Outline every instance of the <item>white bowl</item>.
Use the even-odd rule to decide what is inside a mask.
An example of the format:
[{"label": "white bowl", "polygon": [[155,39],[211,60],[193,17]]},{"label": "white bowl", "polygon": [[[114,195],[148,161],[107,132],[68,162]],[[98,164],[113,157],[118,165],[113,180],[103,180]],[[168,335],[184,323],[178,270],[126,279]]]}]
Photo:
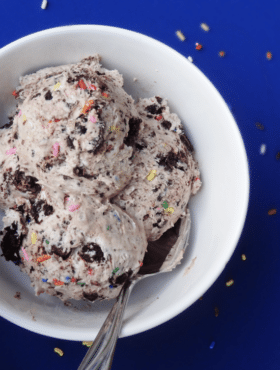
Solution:
[{"label": "white bowl", "polygon": [[[247,156],[239,129],[223,98],[212,84],[198,68],[183,56],[168,46],[145,35],[119,28],[95,25],[77,25],[50,29],[24,37],[0,49],[0,64],[1,68],[0,83],[0,118],[2,124],[8,122],[7,117],[15,106],[15,100],[12,93],[19,84],[19,77],[46,67],[78,62],[83,58],[97,52],[102,56],[102,64],[105,68],[118,70],[124,77],[124,88],[135,100],[156,95],[168,99],[171,111],[179,116],[195,149],[195,157],[198,161],[201,174],[202,186],[199,192],[189,202],[192,223],[189,244],[181,264],[173,271],[144,279],[135,285],[124,316],[124,322],[121,333],[121,337],[133,335],[155,327],[179,314],[191,305],[211,286],[221,273],[229,260],[237,244],[244,225],[249,199],[249,176]],[[30,285],[29,277],[20,272],[19,268],[2,257],[0,261],[0,315],[15,324],[40,334],[63,339],[82,341],[93,340],[96,336],[115,300],[98,302],[92,304],[76,301],[75,307],[67,307],[57,298],[44,294],[36,297]],[[13,298],[17,291],[21,292],[21,300]],[[139,81],[133,82],[134,77]]]}]

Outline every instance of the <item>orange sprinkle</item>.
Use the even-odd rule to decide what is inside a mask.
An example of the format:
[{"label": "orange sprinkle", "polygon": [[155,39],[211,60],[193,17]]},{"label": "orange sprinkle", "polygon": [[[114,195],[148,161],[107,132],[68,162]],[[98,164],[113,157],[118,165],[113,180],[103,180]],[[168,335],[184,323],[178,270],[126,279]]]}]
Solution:
[{"label": "orange sprinkle", "polygon": [[72,276],[71,282],[76,282],[76,279],[73,277]]},{"label": "orange sprinkle", "polygon": [[59,286],[64,285],[64,282],[57,280],[58,279],[53,279],[54,285]]},{"label": "orange sprinkle", "polygon": [[87,87],[82,79],[80,79],[77,85],[76,86],[76,87],[80,87],[82,89],[87,89]]},{"label": "orange sprinkle", "polygon": [[103,92],[101,95],[106,98],[110,97],[108,95],[108,94]]},{"label": "orange sprinkle", "polygon": [[140,262],[140,267],[143,266],[143,262]]},{"label": "orange sprinkle", "polygon": [[14,98],[18,97],[18,94],[15,89],[12,94],[14,96],[16,97]]},{"label": "orange sprinkle", "polygon": [[161,115],[160,116],[156,116],[155,119],[159,121],[160,120],[163,118]]},{"label": "orange sprinkle", "polygon": [[44,262],[44,261],[49,259],[52,257],[48,255],[42,255],[44,256],[40,257],[37,258],[37,262]]}]

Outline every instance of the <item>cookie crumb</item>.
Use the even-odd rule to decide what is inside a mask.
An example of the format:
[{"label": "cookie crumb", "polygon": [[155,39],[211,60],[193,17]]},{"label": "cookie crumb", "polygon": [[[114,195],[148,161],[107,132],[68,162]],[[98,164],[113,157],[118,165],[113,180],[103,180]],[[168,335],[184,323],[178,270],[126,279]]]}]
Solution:
[{"label": "cookie crumb", "polygon": [[84,341],[81,343],[89,348],[92,346],[93,342],[94,341]]},{"label": "cookie crumb", "polygon": [[20,292],[16,292],[16,295],[13,297],[19,300],[21,299],[21,293]]},{"label": "cookie crumb", "polygon": [[264,127],[261,123],[257,122],[256,125],[256,127],[260,130],[264,130]]},{"label": "cookie crumb", "polygon": [[219,310],[216,306],[214,310],[215,312],[215,317],[218,317],[219,314]]},{"label": "cookie crumb", "polygon": [[268,211],[268,215],[275,215],[277,212],[277,210],[275,209],[271,209]]},{"label": "cookie crumb", "polygon": [[184,41],[186,38],[183,33],[179,30],[175,32],[177,33],[176,34],[178,38],[182,41]]}]

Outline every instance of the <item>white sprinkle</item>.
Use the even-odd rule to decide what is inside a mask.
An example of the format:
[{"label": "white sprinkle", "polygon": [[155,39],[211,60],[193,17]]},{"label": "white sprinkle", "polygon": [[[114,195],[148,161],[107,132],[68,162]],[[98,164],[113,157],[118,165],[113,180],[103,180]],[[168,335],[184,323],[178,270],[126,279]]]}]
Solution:
[{"label": "white sprinkle", "polygon": [[205,23],[201,23],[200,25],[203,30],[207,32],[210,30],[209,26]]},{"label": "white sprinkle", "polygon": [[266,150],[266,145],[264,144],[262,144],[260,148],[260,154],[265,154]]},{"label": "white sprinkle", "polygon": [[41,7],[42,9],[46,9],[47,4],[47,0],[43,0]]},{"label": "white sprinkle", "polygon": [[184,41],[186,39],[182,32],[178,30],[177,32],[176,30],[176,34],[178,37],[178,39],[179,37],[181,41]]},{"label": "white sprinkle", "polygon": [[193,62],[193,58],[190,56],[189,55],[188,60],[191,62]]}]

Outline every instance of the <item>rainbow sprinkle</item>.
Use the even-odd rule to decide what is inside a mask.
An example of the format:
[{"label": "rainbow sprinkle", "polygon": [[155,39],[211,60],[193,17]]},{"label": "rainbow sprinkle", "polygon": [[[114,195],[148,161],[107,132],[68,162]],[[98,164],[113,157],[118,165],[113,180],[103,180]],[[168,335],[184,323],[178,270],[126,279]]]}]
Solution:
[{"label": "rainbow sprinkle", "polygon": [[57,280],[58,279],[53,279],[54,285],[59,286],[64,285],[64,282]]},{"label": "rainbow sprinkle", "polygon": [[23,247],[22,248],[22,249],[24,256],[27,261],[29,260],[29,258],[27,254],[27,253]]},{"label": "rainbow sprinkle", "polygon": [[76,205],[72,205],[69,207],[69,211],[71,212],[75,212],[74,211],[79,209],[80,207],[80,205],[78,204]]},{"label": "rainbow sprinkle", "polygon": [[57,141],[53,146],[52,149],[53,147],[53,153],[54,157],[57,157],[59,153],[59,149],[60,145]]},{"label": "rainbow sprinkle", "polygon": [[52,257],[48,255],[44,255],[42,256],[37,258],[37,262],[43,262],[51,258]]},{"label": "rainbow sprinkle", "polygon": [[58,354],[62,357],[64,354],[64,353],[61,349],[57,348],[54,348],[54,352]]},{"label": "rainbow sprinkle", "polygon": [[13,148],[9,149],[7,152],[6,150],[6,155],[8,155],[15,154],[17,149],[16,148]]}]

